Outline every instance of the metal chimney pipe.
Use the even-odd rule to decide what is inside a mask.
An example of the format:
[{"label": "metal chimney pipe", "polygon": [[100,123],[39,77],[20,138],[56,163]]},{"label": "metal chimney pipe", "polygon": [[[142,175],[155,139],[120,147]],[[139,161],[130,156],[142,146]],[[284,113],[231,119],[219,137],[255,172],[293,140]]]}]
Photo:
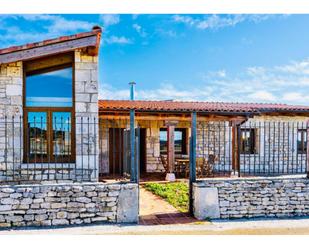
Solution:
[{"label": "metal chimney pipe", "polygon": [[130,100],[134,100],[135,98],[134,93],[135,95],[135,87],[136,83],[135,82],[131,82],[129,83],[130,87]]}]

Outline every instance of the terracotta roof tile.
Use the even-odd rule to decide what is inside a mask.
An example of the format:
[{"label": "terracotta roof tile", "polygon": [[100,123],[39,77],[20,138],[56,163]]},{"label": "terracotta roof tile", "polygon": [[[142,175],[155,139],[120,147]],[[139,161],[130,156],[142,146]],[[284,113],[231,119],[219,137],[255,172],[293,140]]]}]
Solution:
[{"label": "terracotta roof tile", "polygon": [[197,102],[175,101],[143,101],[135,100],[137,101],[123,100],[99,100],[99,111],[107,111],[128,110],[132,108],[136,110],[143,111],[167,111],[182,112],[195,111],[199,112],[228,113],[259,113],[282,112],[309,112],[309,106],[290,105],[284,104],[276,104],[254,103],[235,103],[213,102]]},{"label": "terracotta roof tile", "polygon": [[57,43],[67,41],[73,40],[77,39],[91,36],[100,34],[102,31],[101,27],[96,26],[89,32],[84,32],[72,35],[58,37],[53,39],[49,39],[37,42],[31,43],[26,44],[18,46],[13,46],[6,48],[0,49],[0,55],[25,50],[32,48],[40,47]]}]

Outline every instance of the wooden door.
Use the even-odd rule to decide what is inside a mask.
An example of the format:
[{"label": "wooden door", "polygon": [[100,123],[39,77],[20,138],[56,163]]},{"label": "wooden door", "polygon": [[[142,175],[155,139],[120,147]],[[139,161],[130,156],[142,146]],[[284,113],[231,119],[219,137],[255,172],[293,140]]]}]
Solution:
[{"label": "wooden door", "polygon": [[124,129],[120,128],[110,128],[109,131],[109,173],[112,175],[120,175],[123,173],[123,169],[124,147],[123,138],[124,133]]}]

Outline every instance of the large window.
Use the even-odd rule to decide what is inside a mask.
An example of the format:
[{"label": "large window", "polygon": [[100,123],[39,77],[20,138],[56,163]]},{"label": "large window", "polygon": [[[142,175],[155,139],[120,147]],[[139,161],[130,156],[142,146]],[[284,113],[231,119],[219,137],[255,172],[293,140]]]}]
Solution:
[{"label": "large window", "polygon": [[[178,154],[186,154],[186,129],[180,128],[176,128],[174,134],[174,143],[175,153]],[[162,154],[166,154],[167,152],[167,130],[166,128],[162,128],[161,130],[160,128],[160,153]]]},{"label": "large window", "polygon": [[300,154],[305,154],[307,150],[306,147],[307,149],[307,131],[304,129],[299,129],[297,132],[297,153]]},{"label": "large window", "polygon": [[24,123],[25,145],[24,162],[72,162],[72,144],[74,133],[72,130],[74,122],[72,121],[73,107],[73,89],[72,64],[66,65],[26,72],[25,79],[24,113],[25,118]]},{"label": "large window", "polygon": [[254,129],[248,128],[250,129],[241,129],[240,140],[240,153],[243,154],[255,154],[256,152],[256,140],[255,135],[256,137],[255,129]]}]

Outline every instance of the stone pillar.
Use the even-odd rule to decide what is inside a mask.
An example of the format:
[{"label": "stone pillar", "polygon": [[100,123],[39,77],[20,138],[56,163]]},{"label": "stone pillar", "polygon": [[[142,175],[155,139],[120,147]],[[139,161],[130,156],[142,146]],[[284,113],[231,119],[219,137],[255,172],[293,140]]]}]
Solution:
[{"label": "stone pillar", "polygon": [[[76,122],[75,126],[76,134],[76,165],[77,169],[76,174],[78,174],[77,179],[80,175],[85,182],[90,174],[90,181],[98,181],[99,165],[99,148],[98,115],[98,75],[97,66],[98,60],[97,56],[91,56],[82,52],[81,50],[75,50],[75,78],[74,76],[75,84],[75,114]],[[89,120],[89,126],[88,123],[88,118]]]},{"label": "stone pillar", "polygon": [[166,180],[169,181],[175,181],[174,167],[175,163],[175,159],[174,140],[174,136],[175,126],[177,125],[177,121],[168,121],[170,122],[165,122],[165,124],[167,128],[167,171]]},{"label": "stone pillar", "polygon": [[[23,103],[22,99],[23,85],[23,65],[21,61],[0,65],[0,179],[10,180],[8,176],[13,174],[12,169],[20,165],[23,153],[23,126],[22,121],[23,109],[22,107]],[[5,163],[6,160],[12,163]],[[12,143],[14,143],[14,150],[12,144]]]}]

